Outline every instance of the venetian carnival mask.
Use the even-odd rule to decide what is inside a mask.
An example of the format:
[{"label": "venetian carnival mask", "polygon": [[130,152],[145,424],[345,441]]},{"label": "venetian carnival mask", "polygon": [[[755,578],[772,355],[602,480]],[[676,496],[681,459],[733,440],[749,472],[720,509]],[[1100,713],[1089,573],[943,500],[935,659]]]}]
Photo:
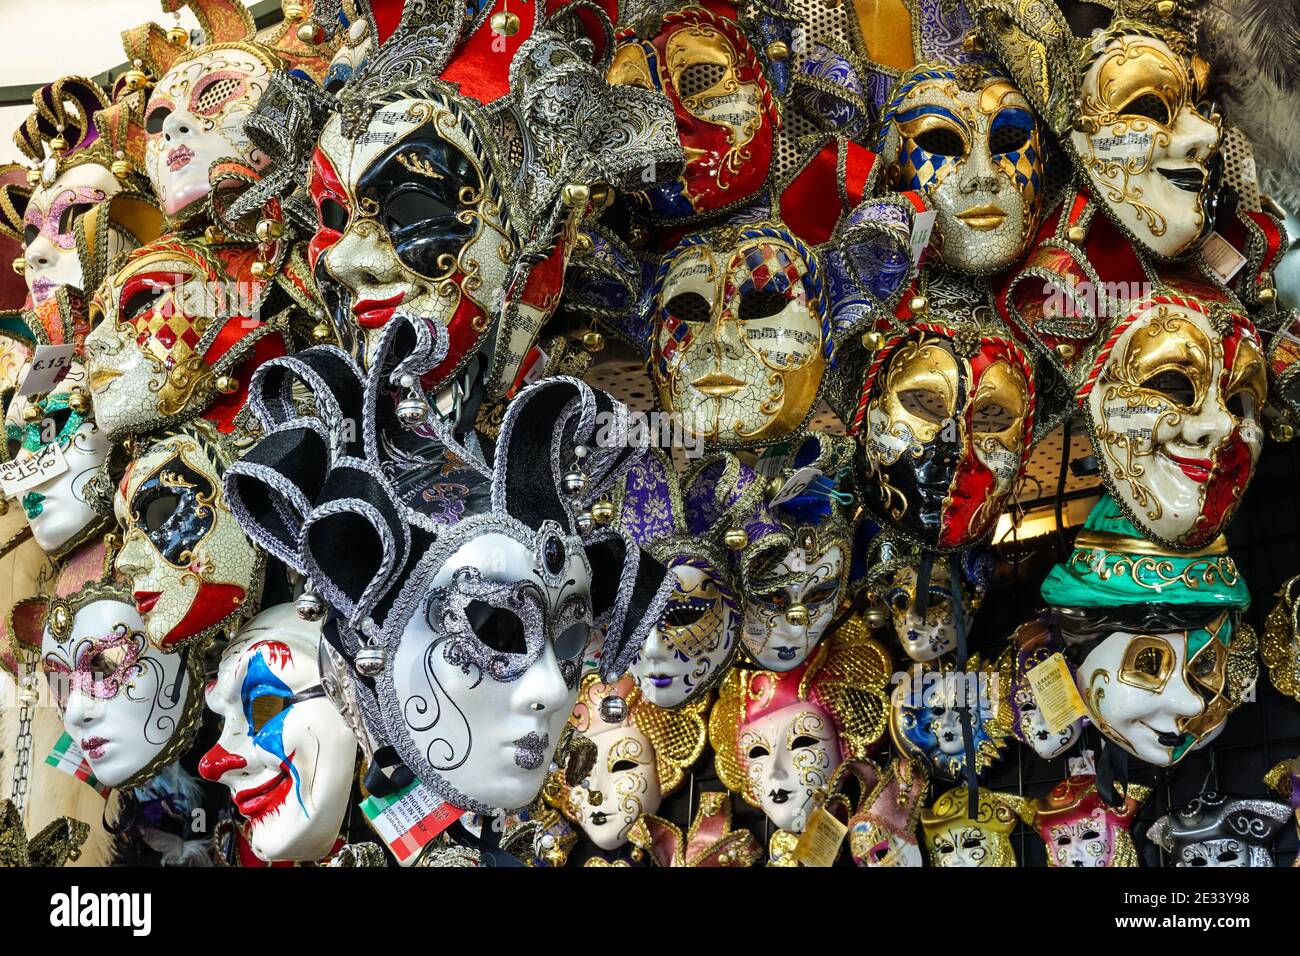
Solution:
[{"label": "venetian carnival mask", "polygon": [[1021,626],[1012,637],[1010,645],[999,660],[998,669],[1004,683],[1003,696],[1010,706],[1012,732],[1021,743],[1031,747],[1040,758],[1050,760],[1064,753],[1078,741],[1083,729],[1083,719],[1079,718],[1061,729],[1054,729],[1048,724],[1028,678],[1032,670],[1063,649],[1060,641],[1056,640],[1047,621],[1036,619]]},{"label": "venetian carnival mask", "polygon": [[945,780],[958,780],[967,773],[967,759],[961,709],[969,709],[976,776],[1000,759],[1005,737],[1003,705],[998,696],[997,675],[988,668],[980,668],[978,659],[972,658],[964,672],[950,668],[925,670],[918,665],[894,687],[891,697],[889,725],[893,742],[900,752],[923,763],[932,775]]},{"label": "venetian carnival mask", "polygon": [[897,569],[880,574],[875,590],[887,605],[895,633],[905,653],[914,661],[925,664],[957,649],[956,607],[953,591],[951,562],[959,562],[960,605],[968,623],[979,608],[986,590],[991,569],[989,555],[976,550],[957,556],[926,556],[917,561],[899,562]]},{"label": "venetian carnival mask", "polygon": [[48,452],[49,446],[57,445],[65,467],[22,494],[20,500],[36,543],[47,553],[58,555],[68,552],[102,524],[112,490],[104,467],[111,448],[105,434],[97,425],[90,405],[86,368],[74,360],[65,376],[44,396],[16,396],[11,402],[5,419],[9,461],[35,460]]},{"label": "venetian carnival mask", "polygon": [[662,260],[653,295],[655,314],[651,360],[652,372],[663,408],[679,416],[686,431],[721,447],[750,447],[772,443],[801,429],[812,415],[832,349],[827,312],[816,255],[781,226],[769,225],[742,230],[738,236],[689,236]]},{"label": "venetian carnival mask", "polygon": [[1024,253],[1039,224],[1045,180],[1044,153],[1039,126],[1028,101],[998,68],[967,63],[955,71],[933,65],[920,66],[903,77],[882,117],[882,145],[897,157],[890,171],[896,188],[922,193],[929,208],[937,212],[935,247],[947,269],[987,276],[1005,270]]},{"label": "venetian carnival mask", "polygon": [[685,171],[675,182],[645,190],[653,213],[666,219],[682,219],[712,213],[740,204],[758,192],[767,180],[779,118],[771,90],[753,46],[736,22],[734,9],[717,12],[702,5],[666,15],[659,33],[652,41],[627,40],[616,49],[608,74],[609,83],[665,92],[676,114],[677,133],[686,155]]},{"label": "venetian carnival mask", "polygon": [[932,865],[938,867],[1015,867],[1017,863],[1010,837],[1025,810],[1016,795],[999,793],[980,788],[978,792],[977,812],[973,818],[969,816],[967,790],[963,787],[947,791],[921,817],[927,851]]},{"label": "venetian carnival mask", "polygon": [[42,641],[42,664],[63,716],[65,730],[83,753],[95,777],[106,786],[126,789],[143,783],[190,746],[201,716],[201,653],[189,648],[173,654],[157,650],[146,639],[144,625],[126,589],[105,584],[92,584],[66,599],[51,600]]},{"label": "venetian carnival mask", "polygon": [[806,664],[783,673],[734,669],[725,678],[710,718],[710,737],[716,753],[716,768],[723,783],[762,810],[777,828],[792,833],[801,833],[815,806],[814,795],[825,790],[844,759],[859,759],[884,733],[889,659],[883,647],[869,637],[861,622],[854,619],[820,645]]},{"label": "venetian carnival mask", "polygon": [[745,599],[743,645],[750,656],[763,668],[776,671],[788,670],[802,663],[822,638],[838,607],[848,570],[847,535],[818,534],[818,528],[806,527],[795,530],[796,546],[769,568],[766,574],[755,582],[757,593]]},{"label": "venetian carnival mask", "polygon": [[926,777],[905,761],[896,760],[879,778],[874,790],[868,795],[865,808],[850,817],[848,838],[852,856],[856,865],[866,867],[922,867],[922,851],[917,838],[917,830],[928,782]]},{"label": "venetian carnival mask", "polygon": [[200,776],[229,787],[236,809],[250,824],[250,844],[262,861],[321,860],[332,850],[347,811],[357,754],[357,742],[347,724],[331,704],[322,687],[318,655],[321,626],[301,620],[291,604],[269,607],[246,625],[223,652],[215,681],[206,690],[206,705],[222,718],[222,733],[215,746],[204,755],[199,765]]},{"label": "venetian carnival mask", "polygon": [[1218,153],[1222,133],[1220,117],[1206,101],[1210,66],[1197,55],[1187,53],[1182,39],[1147,28],[1133,29],[1121,23],[1091,40],[1069,143],[1094,192],[1119,225],[1143,247],[1161,258],[1174,258],[1189,252],[1211,229],[1222,160]]},{"label": "venetian carnival mask", "polygon": [[[82,290],[84,282],[81,257],[77,245],[76,220],[89,209],[120,191],[122,183],[104,166],[92,161],[72,166],[47,185],[42,184],[34,189],[24,211],[24,277],[30,290],[33,305],[40,305],[49,300],[59,286],[68,285]],[[110,261],[125,248],[120,236],[110,231],[108,257]]]},{"label": "venetian carnival mask", "polygon": [[1012,493],[1030,449],[1035,417],[1035,391],[1032,367],[1022,350],[1005,335],[962,325],[936,325],[922,322],[886,341],[866,375],[853,428],[861,435],[860,466],[865,477],[866,503],[895,530],[930,549],[953,550],[970,546],[990,534]]},{"label": "venetian carnival mask", "polygon": [[583,785],[561,788],[561,810],[578,824],[587,838],[602,850],[613,851],[627,842],[629,830],[643,814],[657,814],[663,796],[676,790],[684,780],[686,771],[702,753],[706,738],[707,696],[677,711],[669,711],[647,703],[628,676],[611,685],[601,683],[596,674],[583,677],[582,689],[571,720],[578,732],[595,745],[596,759]]},{"label": "venetian carnival mask", "polygon": [[255,604],[260,591],[263,560],[236,523],[221,488],[226,456],[207,429],[192,427],[161,436],[148,445],[128,467],[115,496],[114,509],[125,539],[114,566],[128,581],[150,643],[164,650],[172,649],[218,630]]},{"label": "venetian carnival mask", "polygon": [[1094,724],[1111,741],[1145,762],[1162,767],[1176,764],[1190,751],[1210,741],[1253,684],[1258,672],[1254,631],[1238,620],[1251,598],[1222,538],[1204,551],[1186,555],[1166,552],[1144,541],[1112,500],[1103,496],[1079,534],[1070,560],[1053,568],[1041,590],[1068,642],[1092,642],[1076,672],[1076,682]]},{"label": "venetian carnival mask", "polygon": [[244,123],[269,83],[275,64],[268,54],[251,44],[210,45],[173,65],[154,86],[146,108],[146,169],[164,212],[175,220],[196,216],[210,193],[209,169],[218,159],[239,158],[255,169],[265,165],[266,161],[244,135]]},{"label": "venetian carnival mask", "polygon": [[1059,784],[1047,795],[1035,801],[1033,822],[1046,846],[1049,867],[1133,867],[1138,865],[1136,850],[1129,831],[1137,811],[1150,794],[1149,788],[1127,783],[1122,792],[1123,804],[1112,808],[1101,799],[1093,776],[1072,776]]},{"label": "venetian carnival mask", "polygon": [[1202,794],[1181,810],[1169,813],[1156,820],[1147,831],[1147,837],[1172,857],[1174,867],[1274,867],[1272,844],[1280,830],[1291,817],[1291,807],[1284,803],[1265,799],[1237,797],[1208,791]]},{"label": "venetian carnival mask", "polygon": [[1231,520],[1252,477],[1264,442],[1260,419],[1268,395],[1267,366],[1258,334],[1248,319],[1206,300],[1171,289],[1162,291],[1134,307],[1115,330],[1080,394],[1093,434],[1104,476],[1112,494],[1147,537],[1179,550],[1201,547],[1215,539]]}]

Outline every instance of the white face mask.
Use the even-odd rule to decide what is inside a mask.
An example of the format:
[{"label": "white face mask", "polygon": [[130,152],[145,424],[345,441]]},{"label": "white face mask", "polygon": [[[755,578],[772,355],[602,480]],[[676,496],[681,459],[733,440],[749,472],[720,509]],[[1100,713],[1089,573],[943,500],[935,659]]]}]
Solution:
[{"label": "white face mask", "polygon": [[1047,849],[1057,867],[1108,867],[1115,852],[1109,840],[1113,839],[1112,828],[1106,819],[1104,811],[1098,809],[1086,818],[1052,826],[1048,830],[1049,841]]},{"label": "white face mask", "polygon": [[[774,579],[797,575],[803,576],[803,580],[788,586],[766,590],[760,584],[755,588],[756,596],[745,601],[743,640],[747,651],[762,668],[778,672],[789,671],[803,663],[822,638],[839,602],[843,551],[837,544],[809,561],[802,548],[793,549],[771,572]],[[807,613],[807,623],[794,624],[789,619],[790,607],[802,607]]]},{"label": "white face mask", "polygon": [[652,631],[629,669],[645,699],[658,707],[673,708],[697,697],[711,685],[733,652],[739,615],[714,578],[704,570],[684,563],[670,568],[678,582],[662,621]]},{"label": "white face mask", "polygon": [[[70,168],[49,185],[35,188],[24,213],[24,276],[34,305],[39,305],[52,298],[59,286],[67,285],[82,291],[84,279],[74,229],[75,221],[93,206],[120,192],[121,184],[109,170],[98,163],[86,162]],[[125,249],[121,237],[110,229],[108,237],[108,262]]]},{"label": "white face mask", "polygon": [[212,164],[220,159],[239,158],[258,170],[266,165],[268,159],[250,144],[243,125],[269,83],[272,71],[265,61],[248,50],[232,46],[212,49],[179,63],[161,78],[150,96],[146,114],[146,167],[152,184],[166,214],[174,217],[194,210],[210,193],[209,171]]},{"label": "white face mask", "polygon": [[489,532],[471,539],[448,558],[432,581],[433,589],[445,588],[447,607],[468,601],[463,613],[474,631],[467,635],[445,633],[437,623],[434,607],[416,614],[407,626],[396,649],[392,672],[392,698],[382,703],[404,726],[403,732],[428,765],[452,790],[482,805],[509,810],[526,806],[539,793],[577,694],[578,670],[592,623],[590,574],[581,551],[567,547],[559,584],[548,584],[537,570],[537,557],[527,546],[504,534]]},{"label": "white face mask", "polygon": [[956,868],[1000,866],[998,849],[995,844],[996,837],[990,834],[982,827],[969,821],[960,821],[956,824],[929,832],[931,863],[938,867]]},{"label": "white face mask", "polygon": [[[575,787],[568,791],[571,807],[586,837],[602,850],[613,851],[627,842],[627,832],[643,813],[657,813],[662,797],[653,744],[637,727],[620,725],[603,731],[589,731],[584,735],[596,745],[596,762],[589,773],[590,789]],[[593,803],[594,794],[599,794],[599,803]]]},{"label": "white face mask", "polygon": [[223,720],[221,737],[198,765],[201,776],[229,787],[238,811],[251,824],[250,843],[257,856],[264,861],[315,861],[324,858],[335,844],[348,806],[357,752],[357,740],[321,690],[318,654],[321,626],[300,620],[291,604],[283,604],[264,611],[246,626],[224,651],[215,681],[206,692],[207,706]]},{"label": "white face mask", "polygon": [[954,612],[948,580],[946,559],[935,560],[932,570],[927,604],[924,614],[918,612],[916,604],[918,576],[915,568],[906,567],[895,573],[894,582],[886,595],[897,636],[904,651],[914,661],[929,662],[957,648],[957,639]]},{"label": "white face mask", "polygon": [[1072,130],[1069,143],[1082,163],[1096,197],[1139,243],[1158,256],[1172,259],[1190,251],[1210,227],[1208,216],[1213,183],[1209,168],[1221,143],[1221,120],[1206,116],[1204,80],[1186,57],[1173,52],[1163,40],[1131,33],[1110,38],[1103,53],[1094,60],[1084,77],[1080,97],[1079,120],[1093,131]]},{"label": "white face mask", "polygon": [[1075,721],[1062,730],[1054,732],[1050,730],[1041,710],[1026,680],[1015,692],[1016,707],[1019,712],[1019,738],[1028,743],[1039,757],[1049,760],[1058,756],[1073,746],[1080,736],[1082,725],[1081,721]]},{"label": "white face mask", "polygon": [[6,420],[10,460],[24,460],[42,452],[50,445],[58,443],[67,468],[24,493],[20,499],[35,541],[45,552],[58,552],[99,520],[99,515],[87,497],[88,483],[97,476],[111,448],[105,435],[91,415],[78,413],[69,408],[69,398],[74,388],[89,394],[84,366],[74,362],[64,379],[47,395],[39,399],[40,418],[34,423],[25,422],[23,413],[36,397],[17,397],[11,402]]},{"label": "white face mask", "polygon": [[[143,623],[131,603],[108,599],[92,601],[74,614],[65,638],[60,639],[48,625],[42,639],[43,666],[62,708],[65,730],[84,754],[96,779],[112,788],[137,775],[157,758],[185,725],[192,682],[183,655],[158,652],[146,640]],[[55,614],[68,608],[56,605]]]},{"label": "white face mask", "polygon": [[811,808],[810,802],[815,791],[826,787],[842,759],[835,724],[822,708],[809,702],[798,702],[742,725],[738,738],[739,751],[744,761],[750,790],[774,826],[792,832],[802,832]]}]

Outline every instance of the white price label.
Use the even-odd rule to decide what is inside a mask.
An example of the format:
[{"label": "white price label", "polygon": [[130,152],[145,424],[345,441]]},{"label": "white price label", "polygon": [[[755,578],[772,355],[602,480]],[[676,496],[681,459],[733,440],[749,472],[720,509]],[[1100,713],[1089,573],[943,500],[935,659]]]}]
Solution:
[{"label": "white price label", "polygon": [[932,210],[919,213],[914,217],[910,243],[911,247],[913,266],[919,265],[922,256],[929,243],[937,217],[937,211]]},{"label": "white price label", "polygon": [[778,493],[769,504],[774,507],[801,495],[813,481],[822,475],[821,470],[811,467],[804,467],[795,472],[786,482]]},{"label": "white price label", "polygon": [[33,354],[30,365],[17,394],[22,396],[42,394],[46,393],[67,374],[75,353],[75,346],[72,344],[60,345],[38,346]]},{"label": "white price label", "polygon": [[1212,232],[1203,245],[1201,251],[1206,262],[1225,284],[1229,283],[1247,263],[1248,259],[1217,232]]},{"label": "white price label", "polygon": [[50,443],[34,456],[0,465],[0,488],[6,498],[16,498],[33,488],[37,487],[64,473],[69,468],[58,443]]}]

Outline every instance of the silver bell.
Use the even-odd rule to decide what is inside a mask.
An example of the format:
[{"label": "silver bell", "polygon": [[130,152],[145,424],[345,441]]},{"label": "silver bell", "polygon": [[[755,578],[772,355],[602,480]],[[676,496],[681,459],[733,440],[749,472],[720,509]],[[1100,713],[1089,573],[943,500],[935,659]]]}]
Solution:
[{"label": "silver bell", "polygon": [[562,483],[564,491],[570,495],[579,495],[586,489],[587,483],[587,476],[580,472],[575,471],[567,473],[563,476]]},{"label": "silver bell", "polygon": [[295,602],[295,609],[298,616],[303,620],[309,622],[319,621],[325,613],[325,605],[320,596],[311,591],[304,591]]},{"label": "silver bell", "polygon": [[575,522],[578,530],[581,535],[587,535],[591,533],[595,526],[595,522],[591,512],[583,512],[576,516]]},{"label": "silver bell", "polygon": [[378,676],[383,670],[386,662],[386,654],[383,648],[373,647],[367,647],[358,651],[355,657],[354,667],[359,675],[371,678]]},{"label": "silver bell", "polygon": [[399,403],[396,410],[397,417],[406,427],[412,427],[420,425],[428,418],[430,411],[429,405],[422,399],[414,395],[410,395]]},{"label": "silver bell", "polygon": [[617,696],[609,696],[602,701],[599,709],[602,720],[609,724],[617,724],[622,722],[627,714],[627,704],[624,698]]}]

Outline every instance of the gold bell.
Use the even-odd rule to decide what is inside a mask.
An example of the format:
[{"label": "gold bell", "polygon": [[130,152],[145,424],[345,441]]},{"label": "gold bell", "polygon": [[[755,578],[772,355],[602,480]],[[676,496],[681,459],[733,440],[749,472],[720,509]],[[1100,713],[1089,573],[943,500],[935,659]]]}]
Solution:
[{"label": "gold bell", "polygon": [[82,389],[77,388],[72,390],[69,396],[68,403],[69,408],[74,412],[80,415],[86,415],[90,411],[92,407],[89,394]]},{"label": "gold bell", "polygon": [[928,300],[926,296],[922,295],[918,295],[911,298],[909,302],[909,309],[915,315],[922,315],[928,312]]},{"label": "gold bell", "polygon": [[605,343],[603,334],[593,329],[583,334],[582,341],[584,348],[591,352],[598,352],[603,349]]},{"label": "gold bell", "polygon": [[276,220],[270,219],[263,219],[258,222],[256,229],[256,234],[258,239],[263,242],[267,242],[280,239],[284,233],[284,227],[282,223]]},{"label": "gold bell", "polygon": [[518,15],[512,12],[503,10],[493,14],[490,20],[490,27],[493,33],[507,37],[511,37],[518,33],[521,27],[521,21]]},{"label": "gold bell", "polygon": [[1258,296],[1260,302],[1265,305],[1269,305],[1275,302],[1276,298],[1276,290],[1271,287],[1265,287],[1260,290]]},{"label": "gold bell", "polygon": [[217,391],[223,394],[229,395],[237,391],[239,384],[238,380],[232,376],[222,375],[217,378],[214,384]]},{"label": "gold bell", "polygon": [[593,184],[589,187],[590,191],[590,201],[597,207],[602,209],[607,208],[613,204],[616,195],[613,187],[607,183],[599,182]]},{"label": "gold bell", "polygon": [[580,258],[588,255],[593,251],[594,247],[593,241],[589,235],[585,233],[581,233],[575,238],[573,246],[573,255]]},{"label": "gold bell", "polygon": [[117,179],[122,180],[126,179],[132,172],[132,166],[120,153],[110,166],[110,171]]},{"label": "gold bell", "polygon": [[1173,0],[1159,0],[1155,6],[1155,11],[1160,18],[1166,20],[1172,19],[1177,9],[1177,3]]},{"label": "gold bell", "polygon": [[972,30],[965,35],[962,42],[963,50],[967,53],[975,53],[984,52],[986,48],[983,39],[976,31]]},{"label": "gold bell", "polygon": [[42,410],[37,404],[29,403],[23,408],[22,417],[26,423],[33,424],[40,420],[42,416]]},{"label": "gold bell", "polygon": [[26,264],[25,257],[19,256],[13,260],[12,267],[14,272],[20,276],[25,274],[26,268]]},{"label": "gold bell", "polygon": [[866,610],[863,616],[864,621],[872,628],[880,628],[889,623],[889,615],[885,608],[878,606],[872,606]]},{"label": "gold bell", "polygon": [[138,66],[134,66],[125,73],[125,85],[128,90],[135,91],[142,89],[147,85],[149,77]]},{"label": "gold bell", "polygon": [[40,170],[35,168],[27,170],[26,179],[28,185],[33,187],[37,186],[41,183],[42,175]]},{"label": "gold bell", "polygon": [[1072,361],[1076,354],[1076,349],[1071,343],[1061,342],[1056,346],[1055,350],[1062,359],[1066,361]]},{"label": "gold bell", "polygon": [[1271,437],[1277,442],[1282,443],[1287,443],[1293,440],[1295,436],[1294,429],[1292,425],[1285,423],[1280,423],[1272,429]]},{"label": "gold bell", "polygon": [[788,46],[784,41],[777,40],[769,43],[766,47],[767,56],[774,62],[781,62],[787,59],[790,51]]},{"label": "gold bell", "polygon": [[804,627],[809,623],[810,615],[807,606],[800,604],[793,604],[787,610],[785,615],[788,622],[795,627]]},{"label": "gold bell", "polygon": [[225,235],[216,225],[208,225],[204,231],[204,241],[209,244],[214,244],[223,242],[227,239]]},{"label": "gold bell", "polygon": [[183,48],[188,46],[190,41],[190,36],[189,31],[178,25],[171,28],[167,31],[166,37],[168,43],[174,46]]},{"label": "gold bell", "polygon": [[311,331],[312,338],[318,344],[324,344],[330,342],[334,336],[332,326],[322,322],[314,326]]},{"label": "gold bell", "polygon": [[570,183],[563,186],[562,198],[565,205],[571,208],[584,206],[591,200],[591,191],[588,185],[580,183]]},{"label": "gold bell", "polygon": [[270,276],[273,270],[271,264],[261,260],[257,260],[252,265],[250,269],[251,275],[256,278],[266,278]]},{"label": "gold bell", "polygon": [[769,501],[775,498],[781,491],[784,487],[785,483],[784,479],[779,476],[775,476],[768,480],[764,489],[765,496]]},{"label": "gold bell", "polygon": [[323,38],[323,31],[315,25],[311,23],[304,23],[297,28],[296,35],[300,42],[310,45],[316,45],[320,43]]},{"label": "gold bell", "polygon": [[50,140],[49,145],[51,152],[58,154],[65,152],[69,146],[63,135],[60,133]]},{"label": "gold bell", "polygon": [[882,332],[872,330],[863,334],[861,340],[863,347],[872,352],[879,351],[885,345],[885,338]]},{"label": "gold bell", "polygon": [[615,514],[615,509],[613,504],[608,501],[598,501],[592,505],[591,513],[593,518],[597,524],[606,525],[613,521]]},{"label": "gold bell", "polygon": [[1083,226],[1076,224],[1068,228],[1067,236],[1070,242],[1078,244],[1085,240],[1087,233]]},{"label": "gold bell", "polygon": [[723,539],[724,544],[730,549],[738,551],[747,547],[749,543],[749,537],[746,531],[740,528],[733,528],[726,532]]},{"label": "gold bell", "polygon": [[293,23],[297,23],[306,19],[307,14],[306,10],[301,3],[293,2],[284,2],[282,6],[284,20]]}]

